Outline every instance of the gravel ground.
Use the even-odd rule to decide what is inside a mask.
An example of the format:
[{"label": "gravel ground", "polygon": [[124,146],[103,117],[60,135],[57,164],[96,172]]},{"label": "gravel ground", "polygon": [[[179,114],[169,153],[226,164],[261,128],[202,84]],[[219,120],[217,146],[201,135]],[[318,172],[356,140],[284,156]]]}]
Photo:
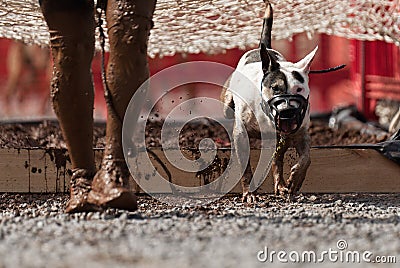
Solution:
[{"label": "gravel ground", "polygon": [[[344,253],[357,250],[361,253],[367,250],[373,253],[371,260],[378,256],[395,256],[398,264],[400,260],[400,194],[344,194],[302,195],[290,202],[268,195],[260,196],[257,205],[249,206],[242,204],[238,196],[229,196],[203,207],[174,207],[162,204],[146,196],[139,196],[140,208],[138,212],[130,213],[111,209],[101,212],[69,215],[62,212],[68,197],[64,195],[0,194],[0,267],[200,267],[270,267],[275,265],[282,266],[275,254],[272,265],[270,259],[265,262],[257,261],[257,253],[267,247],[269,252],[285,250],[288,254],[292,251],[315,251],[319,257],[321,252],[330,249]],[[325,262],[313,265],[316,267],[344,267],[342,262],[331,262],[325,254]],[[347,240],[347,248],[339,251],[337,243],[341,239]],[[395,267],[395,264],[374,264],[373,267]],[[299,265],[308,268],[311,264],[304,262]],[[359,266],[366,267],[365,262]]]}]

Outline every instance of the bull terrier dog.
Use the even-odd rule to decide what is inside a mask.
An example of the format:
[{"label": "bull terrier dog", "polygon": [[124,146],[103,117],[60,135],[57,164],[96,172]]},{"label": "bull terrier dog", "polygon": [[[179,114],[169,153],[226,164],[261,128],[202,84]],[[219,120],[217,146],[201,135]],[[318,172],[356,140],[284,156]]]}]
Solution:
[{"label": "bull terrier dog", "polygon": [[[310,92],[308,75],[310,71],[310,66],[318,47],[313,50],[301,60],[295,63],[287,61],[282,54],[271,48],[271,33],[273,18],[272,6],[267,3],[259,48],[249,51],[242,56],[234,72],[225,84],[221,94],[221,98],[225,105],[224,114],[226,118],[234,119],[233,140],[235,151],[244,172],[241,182],[243,193],[243,202],[252,203],[256,201],[254,191],[249,188],[253,175],[249,160],[241,160],[240,154],[245,142],[246,136],[244,132],[261,133],[262,125],[271,127],[276,133],[277,146],[272,158],[271,166],[274,180],[274,191],[276,195],[290,197],[297,193],[301,187],[306,175],[307,170],[310,164],[310,138],[308,131],[310,120],[310,114],[309,96]],[[283,176],[283,165],[284,155],[288,148],[294,148],[299,156],[298,162],[291,167],[289,178],[285,180]],[[248,88],[255,86],[255,90]]]}]

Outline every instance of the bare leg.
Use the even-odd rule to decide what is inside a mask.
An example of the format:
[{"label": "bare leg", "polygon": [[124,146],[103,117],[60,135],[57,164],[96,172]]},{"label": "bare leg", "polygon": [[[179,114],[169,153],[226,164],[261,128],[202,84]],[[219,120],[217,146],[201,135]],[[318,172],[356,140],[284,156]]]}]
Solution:
[{"label": "bare leg", "polygon": [[52,53],[54,64],[53,76],[51,88],[51,97],[54,110],[59,120],[63,135],[68,147],[73,169],[73,174],[71,180],[71,199],[67,206],[67,212],[87,211],[94,208],[86,202],[92,178],[95,172],[94,156],[93,151],[93,108],[94,94],[90,68],[94,52],[94,11],[93,0],[43,0],[39,2],[49,29]]},{"label": "bare leg", "polygon": [[23,57],[23,52],[22,48],[23,44],[15,41],[11,45],[8,52],[7,59],[7,68],[8,74],[6,87],[5,94],[5,100],[6,104],[5,108],[6,114],[10,113],[10,105],[14,95],[15,96],[21,94],[18,90],[18,84],[21,78],[22,71],[24,58]]},{"label": "bare leg", "polygon": [[122,146],[122,124],[121,120],[124,116],[127,107],[131,98],[140,85],[149,77],[147,58],[147,44],[148,38],[152,24],[152,17],[155,6],[155,0],[124,0],[120,1],[112,0],[108,0],[106,15],[110,45],[110,55],[107,72],[107,80],[111,95],[113,106],[117,115],[115,117],[111,107],[108,107],[106,138],[106,146],[101,170],[96,174],[93,184],[93,189],[89,197],[90,201],[98,205],[112,207],[129,210],[135,210],[137,207],[135,195],[129,191],[128,184],[129,173],[124,158]]}]

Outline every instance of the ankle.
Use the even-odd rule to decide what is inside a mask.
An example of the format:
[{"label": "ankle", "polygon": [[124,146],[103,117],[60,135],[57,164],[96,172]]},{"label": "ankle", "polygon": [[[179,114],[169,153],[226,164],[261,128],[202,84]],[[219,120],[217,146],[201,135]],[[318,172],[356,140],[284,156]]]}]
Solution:
[{"label": "ankle", "polygon": [[79,178],[92,179],[96,173],[96,169],[94,168],[87,169],[83,168],[73,168],[72,171],[71,180]]}]

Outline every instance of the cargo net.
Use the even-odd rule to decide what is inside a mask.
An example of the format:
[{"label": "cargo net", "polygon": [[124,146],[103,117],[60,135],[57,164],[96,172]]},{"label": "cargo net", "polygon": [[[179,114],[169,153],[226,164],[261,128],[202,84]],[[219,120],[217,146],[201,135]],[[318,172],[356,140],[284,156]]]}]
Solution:
[{"label": "cargo net", "polygon": [[[176,53],[196,53],[203,52],[211,54],[222,52],[227,49],[235,48],[246,49],[258,45],[265,5],[262,0],[158,0],[154,17],[155,26],[152,31],[149,43],[149,55],[152,57],[156,55],[172,55]],[[360,40],[382,40],[400,46],[400,5],[398,0],[289,0],[285,1],[273,0],[274,15],[273,40],[289,39],[296,34],[305,32],[311,38],[314,34],[322,33]],[[37,0],[0,0],[0,37],[9,38],[32,44],[47,45],[49,39],[46,25],[41,14]]]}]

